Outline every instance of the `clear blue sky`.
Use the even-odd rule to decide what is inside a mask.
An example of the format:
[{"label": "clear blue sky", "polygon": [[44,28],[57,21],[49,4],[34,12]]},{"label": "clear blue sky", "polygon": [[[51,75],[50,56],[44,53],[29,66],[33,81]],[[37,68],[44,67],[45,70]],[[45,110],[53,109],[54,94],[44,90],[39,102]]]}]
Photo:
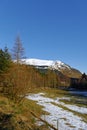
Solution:
[{"label": "clear blue sky", "polygon": [[9,49],[12,49],[17,35],[19,32],[23,45],[25,49],[25,56],[28,58],[36,58],[54,60],[60,60],[68,64],[73,67],[78,69],[82,72],[86,72],[87,74],[87,0],[0,0],[0,48],[4,48],[5,45],[7,45]]}]

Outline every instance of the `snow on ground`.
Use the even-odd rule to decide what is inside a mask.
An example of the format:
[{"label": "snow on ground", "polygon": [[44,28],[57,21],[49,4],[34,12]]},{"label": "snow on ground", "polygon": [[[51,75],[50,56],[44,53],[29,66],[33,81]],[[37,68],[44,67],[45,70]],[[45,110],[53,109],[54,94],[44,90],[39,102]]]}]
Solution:
[{"label": "snow on ground", "polygon": [[67,97],[63,98],[57,98],[55,101],[56,104],[58,104],[62,105],[67,108],[72,110],[83,114],[87,114],[87,108],[83,107],[78,107],[80,106],[66,104],[60,101],[60,99],[65,99],[69,100],[71,98],[65,98]]},{"label": "snow on ground", "polygon": [[83,114],[87,114],[87,108],[75,106],[76,105],[65,105],[64,103],[64,106],[70,109]]},{"label": "snow on ground", "polygon": [[[74,109],[72,108],[76,108],[74,110],[77,111],[78,111],[79,107],[73,105],[71,106],[63,104],[58,98],[55,100],[50,98],[44,97],[44,94],[42,93],[38,93],[40,94],[32,94],[27,97],[27,98],[32,100],[37,101],[38,104],[45,107],[42,109],[50,113],[48,114],[50,115],[42,115],[43,120],[44,119],[51,124],[57,128],[57,123],[58,121],[58,126],[59,130],[87,130],[87,123],[86,123],[81,119],[82,118],[75,115],[71,112],[70,112],[67,110],[65,110],[62,108],[52,104],[53,103],[57,103],[58,105],[58,103],[66,106],[67,107],[68,107],[73,110]],[[84,110],[87,115],[87,108],[83,108],[81,107],[81,111],[78,112],[81,112],[82,114],[82,110],[83,112]]]}]

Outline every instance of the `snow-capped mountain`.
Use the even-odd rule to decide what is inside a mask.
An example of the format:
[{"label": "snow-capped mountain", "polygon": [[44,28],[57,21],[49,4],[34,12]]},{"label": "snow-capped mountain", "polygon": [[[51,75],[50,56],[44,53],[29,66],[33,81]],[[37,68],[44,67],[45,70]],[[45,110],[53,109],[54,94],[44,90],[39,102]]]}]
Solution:
[{"label": "snow-capped mountain", "polygon": [[58,72],[62,73],[62,74],[67,76],[70,77],[76,77],[74,78],[78,77],[77,78],[81,76],[81,72],[78,70],[74,68],[73,68],[70,66],[61,61],[57,60],[53,61],[55,60],[48,60],[34,59],[22,59],[20,62],[24,63],[23,64],[35,66],[35,68],[37,68],[41,70],[45,70],[43,69],[47,70],[46,69],[56,70]]},{"label": "snow-capped mountain", "polygon": [[67,68],[68,69],[72,68],[68,65],[62,62],[57,60],[55,61],[51,60],[47,60],[35,59],[26,59],[24,60],[25,64],[30,65],[31,65],[35,66],[39,68],[39,67],[46,68],[54,69],[58,70]]}]

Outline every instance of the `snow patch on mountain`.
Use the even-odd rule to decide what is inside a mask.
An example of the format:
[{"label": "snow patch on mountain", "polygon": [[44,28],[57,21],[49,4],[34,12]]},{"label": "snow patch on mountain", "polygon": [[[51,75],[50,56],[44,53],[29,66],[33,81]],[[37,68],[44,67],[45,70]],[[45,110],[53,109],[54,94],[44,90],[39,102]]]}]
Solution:
[{"label": "snow patch on mountain", "polygon": [[40,66],[50,66],[54,63],[53,62],[52,60],[46,60],[34,59],[27,59],[26,58],[25,63],[29,65]]},{"label": "snow patch on mountain", "polygon": [[26,62],[24,63],[28,65],[39,66],[37,67],[41,66],[45,66],[43,67],[47,66],[48,68],[60,70],[58,69],[65,69],[65,68],[69,69],[72,68],[68,65],[58,60],[54,61],[55,60],[48,60],[34,59],[25,59],[24,61]]}]

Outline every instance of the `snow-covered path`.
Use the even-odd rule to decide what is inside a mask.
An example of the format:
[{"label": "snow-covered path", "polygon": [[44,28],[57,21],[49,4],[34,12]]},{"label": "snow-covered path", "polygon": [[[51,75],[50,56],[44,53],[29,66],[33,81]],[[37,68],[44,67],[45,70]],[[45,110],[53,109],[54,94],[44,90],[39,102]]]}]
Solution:
[{"label": "snow-covered path", "polygon": [[[38,93],[40,94],[32,94],[27,97],[27,98],[32,100],[37,101],[38,104],[44,107],[43,110],[47,111],[48,113],[49,111],[49,115],[45,115],[45,120],[57,128],[57,120],[58,122],[58,126],[59,130],[87,130],[87,123],[84,122],[81,118],[82,117],[77,116],[71,112],[67,110],[65,110],[62,108],[54,104],[57,104],[62,105],[72,110],[74,110],[78,112],[87,114],[87,108],[80,107],[72,105],[67,105],[63,103],[60,100],[59,102],[59,98],[54,99],[56,100],[50,98],[44,97],[44,94],[42,93]],[[44,116],[41,117],[44,118]]]}]

